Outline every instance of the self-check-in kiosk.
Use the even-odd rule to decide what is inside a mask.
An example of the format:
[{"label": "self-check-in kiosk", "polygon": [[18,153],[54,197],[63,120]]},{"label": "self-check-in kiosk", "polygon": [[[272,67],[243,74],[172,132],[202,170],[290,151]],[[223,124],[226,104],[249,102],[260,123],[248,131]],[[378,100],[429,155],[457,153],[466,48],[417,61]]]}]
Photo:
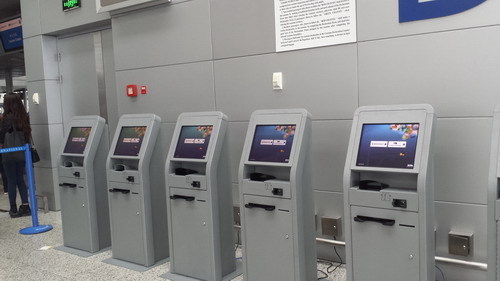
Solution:
[{"label": "self-check-in kiosk", "polygon": [[61,213],[63,236],[63,247],[57,247],[61,250],[84,256],[110,246],[110,232],[106,182],[105,166],[109,145],[107,129],[104,119],[98,116],[74,116],[70,123],[70,129],[66,134],[62,145],[58,160],[59,187],[61,202]]},{"label": "self-check-in kiosk", "polygon": [[[154,186],[150,184],[152,176],[159,176],[150,174],[150,163],[160,127],[160,118],[153,114],[133,114],[122,116],[119,121],[114,138],[111,144],[106,166],[111,227],[112,249],[112,258],[106,262],[138,270],[143,269],[134,265],[149,267],[168,256],[168,242],[165,238],[166,222],[166,209],[165,198],[152,198],[153,189],[164,189],[164,186]],[[153,216],[160,217],[160,220],[155,220]]]},{"label": "self-check-in kiosk", "polygon": [[173,280],[198,280],[215,281],[228,280],[236,276],[235,271],[236,267],[233,234],[232,190],[230,172],[228,164],[228,144],[225,140],[228,122],[226,116],[220,112],[201,112],[197,113],[184,113],[179,116],[173,136],[165,167],[167,188],[168,224],[170,248],[170,272],[161,276]]},{"label": "self-check-in kiosk", "polygon": [[253,113],[250,120],[239,169],[240,198],[241,210],[244,279],[248,281],[272,280],[277,281],[291,281],[316,280],[316,255],[314,202],[310,176],[309,152],[311,132],[311,116],[305,109],[285,109],[283,110],[258,110]]},{"label": "self-check-in kiosk", "polygon": [[426,281],[435,280],[434,271],[434,198],[431,151],[431,135],[435,116],[433,108],[429,105],[395,105],[391,106],[372,106],[360,107],[355,111],[344,173],[344,207],[346,234],[346,257],[347,281],[367,281],[377,280],[392,281]]},{"label": "self-check-in kiosk", "polygon": [[487,230],[488,266],[487,281],[495,281],[500,280],[500,258],[500,248],[499,246],[500,238],[500,161],[499,153],[500,139],[500,104],[495,107],[493,118],[493,126],[491,146],[490,157],[490,165],[488,181],[488,197]]}]

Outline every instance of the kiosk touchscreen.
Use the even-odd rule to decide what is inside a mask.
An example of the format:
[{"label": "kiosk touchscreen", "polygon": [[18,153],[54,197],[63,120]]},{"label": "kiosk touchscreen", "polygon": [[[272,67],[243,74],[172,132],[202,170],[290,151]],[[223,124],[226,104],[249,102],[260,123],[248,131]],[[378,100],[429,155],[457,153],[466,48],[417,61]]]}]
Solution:
[{"label": "kiosk touchscreen", "polygon": [[498,243],[500,242],[500,191],[499,187],[500,181],[500,159],[499,155],[500,137],[500,104],[495,107],[493,118],[493,127],[490,157],[490,164],[488,182],[488,199],[487,230],[488,266],[487,281],[495,281],[500,280],[500,248]]},{"label": "kiosk touchscreen", "polygon": [[161,200],[151,194],[160,194],[156,191],[164,190],[163,186],[154,186],[150,184],[154,175],[150,175],[151,159],[160,127],[160,118],[153,114],[133,114],[124,115],[120,118],[108,156],[106,169],[107,173],[108,193],[111,227],[112,249],[112,258],[105,262],[140,271],[152,266],[158,261],[165,259],[168,255],[168,243],[167,239],[162,239],[166,231],[166,206],[163,191]]},{"label": "kiosk touchscreen", "polygon": [[227,116],[220,112],[199,112],[197,113],[184,113],[179,116],[177,121],[165,167],[165,172],[167,187],[168,224],[170,248],[170,272],[162,276],[170,280],[200,280],[213,281],[230,280],[237,275],[236,268],[233,235],[233,216],[232,189],[230,171],[228,164],[228,144],[225,139],[228,123]]},{"label": "kiosk touchscreen", "polygon": [[311,115],[304,109],[279,109],[275,110],[257,110],[252,114],[247,132],[239,169],[240,199],[241,211],[244,279],[248,281],[260,281],[264,280],[289,281],[316,280],[316,256],[314,202],[310,175],[309,152],[311,132]]},{"label": "kiosk touchscreen", "polygon": [[61,201],[61,212],[63,236],[63,246],[57,249],[83,256],[87,256],[109,246],[111,242],[110,238],[108,205],[107,196],[105,166],[109,145],[107,129],[104,119],[98,116],[74,116],[70,123],[70,129],[65,136],[58,159],[59,189]]},{"label": "kiosk touchscreen", "polygon": [[433,108],[429,105],[392,105],[390,106],[367,106],[358,108],[354,116],[344,174],[344,207],[346,235],[346,268],[348,281],[361,281],[374,280],[397,281],[404,279],[410,281],[427,281],[434,280],[434,195],[432,171],[431,146],[431,135],[435,117]]}]

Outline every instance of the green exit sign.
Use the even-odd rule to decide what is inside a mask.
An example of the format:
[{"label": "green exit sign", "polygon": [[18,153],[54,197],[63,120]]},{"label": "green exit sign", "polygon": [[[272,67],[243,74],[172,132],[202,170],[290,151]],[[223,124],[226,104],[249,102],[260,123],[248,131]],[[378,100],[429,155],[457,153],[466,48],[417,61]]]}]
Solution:
[{"label": "green exit sign", "polygon": [[62,3],[63,7],[63,11],[66,11],[64,12],[71,10],[82,7],[81,6],[81,0],[63,0]]}]

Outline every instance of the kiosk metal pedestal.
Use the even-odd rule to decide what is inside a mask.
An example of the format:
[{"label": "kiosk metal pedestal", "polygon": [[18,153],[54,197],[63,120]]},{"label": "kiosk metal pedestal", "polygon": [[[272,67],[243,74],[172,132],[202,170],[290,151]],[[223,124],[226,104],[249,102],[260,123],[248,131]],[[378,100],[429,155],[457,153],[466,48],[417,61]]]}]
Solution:
[{"label": "kiosk metal pedestal", "polygon": [[275,281],[291,281],[316,280],[316,253],[313,192],[310,181],[310,166],[308,162],[311,132],[311,116],[305,109],[289,109],[287,110],[259,110],[254,112],[251,117],[243,150],[239,172],[244,278],[248,281],[270,280]]},{"label": "kiosk metal pedestal", "polygon": [[[150,186],[150,178],[158,175],[150,175],[150,163],[160,125],[160,118],[153,114],[138,114],[136,115],[124,115],[120,118],[108,157],[106,169],[107,173],[108,193],[111,224],[112,252],[112,259],[105,262],[140,271],[146,270],[168,256],[168,241],[164,238],[167,231],[166,208],[164,186]],[[162,194],[162,198],[150,196],[155,188],[158,194]]]},{"label": "kiosk metal pedestal", "polygon": [[201,112],[197,113],[184,113],[179,116],[172,140],[165,167],[167,186],[168,223],[170,247],[170,272],[161,276],[173,281],[198,280],[213,281],[230,280],[241,273],[236,271],[233,235],[232,190],[228,154],[228,144],[225,140],[227,127],[227,116],[220,112]]},{"label": "kiosk metal pedestal", "polygon": [[435,117],[433,109],[430,105],[395,105],[393,106],[368,106],[357,109],[354,116],[344,175],[344,193],[346,240],[346,257],[347,281],[368,281],[379,280],[390,281],[434,281],[434,196],[432,170],[431,145],[432,130]]},{"label": "kiosk metal pedestal", "polygon": [[61,203],[61,213],[63,233],[63,246],[56,249],[82,256],[89,256],[111,245],[105,166],[109,145],[107,127],[104,119],[98,116],[76,116],[71,119],[70,128],[65,137],[60,153],[58,163],[59,180]]}]

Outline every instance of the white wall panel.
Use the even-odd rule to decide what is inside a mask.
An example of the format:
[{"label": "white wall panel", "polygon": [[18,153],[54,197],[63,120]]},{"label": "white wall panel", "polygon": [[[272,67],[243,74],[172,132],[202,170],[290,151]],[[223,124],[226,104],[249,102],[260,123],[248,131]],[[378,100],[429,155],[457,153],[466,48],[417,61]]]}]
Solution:
[{"label": "white wall panel", "polygon": [[58,49],[61,54],[61,61],[59,65],[60,73],[63,77],[62,84],[60,84],[63,121],[67,131],[71,117],[79,115],[100,115],[100,111],[98,81],[96,70],[96,51],[94,45],[94,33],[88,33],[81,35],[58,40]]},{"label": "white wall panel", "polygon": [[[500,24],[500,17],[497,16],[500,12],[500,1],[489,0],[474,8],[461,13],[449,16],[400,24],[399,21],[398,1],[392,0],[357,0],[357,20],[358,40],[361,41],[392,37],[434,32],[460,29]],[[454,1],[448,1],[452,6]]]},{"label": "white wall panel", "polygon": [[101,32],[102,39],[102,43],[104,74],[106,94],[107,114],[107,122],[110,129],[113,133],[116,128],[119,119],[118,112],[117,100],[116,83],[115,75],[112,34],[111,30],[105,30]]},{"label": "white wall panel", "polygon": [[[232,122],[232,116],[228,116],[230,123],[229,121],[227,132],[227,137],[229,148],[229,152],[232,182],[238,185],[238,171],[243,147],[246,136],[248,126],[248,122]],[[250,117],[248,115],[248,120]]]},{"label": "white wall panel", "polygon": [[439,117],[445,117],[492,116],[494,105],[500,102],[500,83],[496,83],[500,75],[500,26],[466,30],[366,42],[359,44],[359,97],[360,105],[422,103],[428,103],[433,105]]},{"label": "white wall panel", "polygon": [[43,124],[51,124],[62,123],[62,114],[60,90],[58,81],[52,80],[39,80],[41,81],[27,82],[27,88],[31,97],[33,93],[38,93],[40,98],[40,104],[36,105],[30,101],[30,123],[38,125]]},{"label": "white wall panel", "polygon": [[[328,239],[334,239],[333,236],[322,235],[321,220],[322,217],[333,218],[341,217],[343,225],[344,223],[343,206],[343,194],[335,192],[314,191],[316,220],[317,226],[316,230],[317,234],[317,237]],[[334,250],[334,246],[327,244],[317,243],[318,258],[339,261],[339,259]],[[338,246],[336,248],[343,261],[345,262],[345,248]],[[341,235],[335,237],[337,240],[344,241],[344,227],[342,227]]]},{"label": "white wall panel", "polygon": [[49,203],[49,207],[51,211],[56,211],[60,210],[60,198],[58,176],[57,168],[41,168],[35,167],[34,171],[36,191],[36,195],[47,196]]},{"label": "white wall panel", "polygon": [[26,38],[41,34],[40,16],[40,12],[39,1],[29,0],[20,0],[22,17],[22,21],[23,37]]},{"label": "white wall panel", "polygon": [[[436,236],[436,255],[440,256],[485,263],[487,258],[486,253],[486,219],[487,207],[480,205],[460,204],[454,203],[436,202],[435,210],[436,216],[436,225],[437,229]],[[462,233],[473,233],[473,252],[471,256],[467,257],[452,255],[448,254],[448,233],[451,231]],[[446,280],[460,281],[481,280],[486,280],[486,272],[467,269],[462,269],[452,266],[446,266],[440,263],[436,264],[443,269]],[[438,277],[440,271],[435,270]]]},{"label": "white wall panel", "polygon": [[245,1],[223,0],[211,0],[211,13],[213,44],[214,57],[215,59],[275,52],[274,12],[274,1],[264,0]]},{"label": "white wall panel", "polygon": [[195,0],[171,5],[164,5],[139,11],[112,19],[112,23],[115,59],[115,66],[117,70],[166,65],[207,60],[212,59],[212,52],[209,5],[208,0]]},{"label": "white wall panel", "polygon": [[57,79],[58,75],[59,75],[57,57],[57,41],[55,37],[47,36],[34,36],[23,40],[24,47],[25,63],[27,81],[36,81],[46,79]]},{"label": "white wall panel", "polygon": [[[175,123],[179,114],[183,112],[208,111],[214,110],[213,75],[212,66],[212,62],[202,62],[198,63],[185,64],[161,67],[132,70],[120,71],[116,73],[117,96],[118,110],[120,115],[138,113],[155,113],[164,120]],[[126,84],[146,85],[148,94],[144,95],[139,94],[137,97],[130,97],[126,96]]]},{"label": "white wall panel", "polygon": [[312,185],[315,190],[334,191],[343,192],[343,175],[349,141],[352,120],[344,120],[340,121],[334,120],[332,121],[312,121],[311,151],[312,163]]},{"label": "white wall panel", "polygon": [[489,168],[489,160],[492,122],[492,118],[460,119],[451,118],[453,119],[438,119],[436,126],[434,137],[435,143],[434,149],[435,165],[435,200],[454,202],[483,204],[487,204],[487,180]]},{"label": "white wall panel", "polygon": [[[259,109],[290,108],[302,107],[310,111],[314,119],[350,119],[357,106],[357,48],[355,44],[311,49],[298,52],[289,52],[218,60],[214,62],[217,109],[222,111],[229,115],[233,121],[246,121],[254,110]],[[272,72],[283,72],[283,91],[275,91],[272,87]]]},{"label": "white wall panel", "polygon": [[[32,125],[32,133],[35,144],[38,152],[42,161],[36,163],[36,166],[42,168],[50,168],[57,167],[58,157],[59,152],[62,138],[63,138],[63,131],[62,124],[42,125]],[[51,140],[55,137],[57,141]]]}]

